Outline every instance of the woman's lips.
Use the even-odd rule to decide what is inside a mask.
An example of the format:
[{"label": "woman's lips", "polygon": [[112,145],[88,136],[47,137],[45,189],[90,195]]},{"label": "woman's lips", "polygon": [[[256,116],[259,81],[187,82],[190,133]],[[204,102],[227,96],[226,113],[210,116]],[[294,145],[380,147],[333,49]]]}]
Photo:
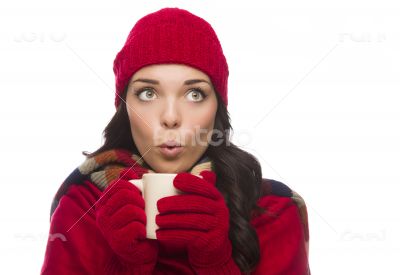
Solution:
[{"label": "woman's lips", "polygon": [[160,148],[160,152],[165,156],[170,158],[175,157],[180,154],[183,150],[183,147],[181,146],[176,146],[174,147],[158,147]]}]

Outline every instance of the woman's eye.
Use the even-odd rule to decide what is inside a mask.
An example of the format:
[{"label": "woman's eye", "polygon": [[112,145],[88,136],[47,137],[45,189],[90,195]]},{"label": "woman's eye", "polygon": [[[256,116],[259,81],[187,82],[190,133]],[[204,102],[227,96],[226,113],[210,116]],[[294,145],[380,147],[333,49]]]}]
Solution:
[{"label": "woman's eye", "polygon": [[148,88],[144,88],[140,90],[136,93],[136,95],[140,100],[144,101],[148,101],[150,99],[151,101],[151,95],[155,94],[153,93],[155,92],[151,89]]},{"label": "woman's eye", "polygon": [[190,93],[189,92],[189,96],[191,94],[190,98],[191,97],[195,101],[200,101],[205,98],[205,94],[201,89],[197,88],[193,89],[192,89]]},{"label": "woman's eye", "polygon": [[[155,93],[153,89],[151,88],[143,88],[136,92],[135,95],[142,101],[148,101],[152,100],[155,95]],[[188,93],[190,102],[191,101],[198,102],[204,100],[204,99],[206,96],[204,92],[199,88],[193,88],[195,89],[191,89],[189,93]]]}]

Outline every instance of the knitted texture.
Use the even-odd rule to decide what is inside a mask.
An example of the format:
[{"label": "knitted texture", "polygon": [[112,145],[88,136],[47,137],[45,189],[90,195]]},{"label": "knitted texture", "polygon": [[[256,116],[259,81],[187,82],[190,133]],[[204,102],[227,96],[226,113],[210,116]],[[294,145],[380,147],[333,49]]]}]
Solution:
[{"label": "knitted texture", "polygon": [[121,96],[132,75],[141,68],[148,65],[165,63],[184,64],[200,70],[209,76],[216,92],[221,96],[223,102],[227,107],[228,102],[227,93],[228,78],[229,72],[228,65],[219,40],[214,30],[210,24],[202,18],[193,14],[186,10],[177,8],[164,8],[147,15],[138,20],[130,32],[123,47],[116,56],[113,66],[115,77],[116,86],[115,107],[119,105],[121,100]]},{"label": "knitted texture", "polygon": [[163,198],[159,200],[157,204],[159,213],[156,217],[156,221],[160,228],[156,232],[159,241],[168,245],[187,249],[190,262],[193,268],[206,274],[210,274],[210,270],[214,271],[219,270],[220,274],[224,274],[227,270],[235,272],[228,274],[240,274],[240,269],[232,262],[232,249],[231,242],[228,236],[229,230],[229,210],[222,195],[215,186],[216,180],[216,174],[212,171],[204,171],[199,174],[203,177],[201,178],[188,173],[180,173],[175,177],[173,182],[175,187],[183,192],[183,194]]},{"label": "knitted texture", "polygon": [[[113,149],[100,153],[93,157],[87,159],[73,171],[69,175],[60,186],[53,199],[50,212],[50,217],[58,205],[61,198],[67,191],[70,186],[74,184],[82,184],[85,180],[89,180],[102,191],[114,180],[116,180],[124,174],[127,168],[136,174],[141,178],[144,173],[156,173],[144,161],[142,157],[137,154],[131,152],[123,149]],[[213,170],[213,164],[211,159],[204,155],[188,172],[197,175],[204,170]]]},{"label": "knitted texture", "polygon": [[131,269],[132,274],[150,274],[156,265],[158,253],[158,243],[154,240],[146,239],[146,226],[145,203],[140,191],[136,186],[129,182],[129,179],[140,179],[137,175],[128,168],[122,176],[122,177],[112,182],[104,191],[95,208],[96,216],[96,224],[113,250]]},{"label": "knitted texture", "polygon": [[[66,242],[59,238],[49,238],[46,251],[46,255],[41,274],[77,274],[81,275],[88,274],[110,275],[115,274],[150,274],[151,270],[156,274],[236,274],[237,266],[233,260],[227,256],[229,252],[216,256],[215,261],[223,264],[211,267],[207,265],[207,255],[198,254],[199,259],[193,257],[193,252],[186,250],[184,254],[175,250],[170,246],[160,246],[157,263],[155,267],[145,259],[142,266],[120,261],[121,257],[114,253],[104,235],[99,229],[93,207],[106,191],[101,186],[108,187],[116,178],[121,177],[127,172],[141,173],[147,169],[146,165],[140,157],[129,151],[121,150],[111,150],[99,154],[95,157],[86,159],[83,164],[73,171],[61,185],[51,207],[57,208],[51,218],[51,227],[49,233],[53,236],[63,234],[69,242]],[[261,185],[263,194],[257,204],[264,210],[253,216],[251,223],[256,230],[260,245],[260,261],[253,275],[280,274],[310,274],[308,263],[308,247],[309,237],[306,207],[303,198],[283,183],[275,180],[263,178]],[[205,156],[190,169],[190,174],[197,175],[202,174],[208,185],[212,190],[212,180],[206,178],[201,171],[213,171],[211,162]],[[203,197],[207,200],[207,196],[198,195],[202,192],[214,192],[212,191],[198,190],[198,186],[185,179],[180,184],[194,187],[191,195],[198,198]],[[218,200],[209,199],[210,205],[217,216],[222,206]],[[175,201],[180,208],[180,213],[186,205]],[[208,211],[207,205],[201,204],[201,209]],[[210,238],[202,236],[200,244]],[[198,225],[206,229],[204,222],[200,221]],[[192,226],[194,219],[189,219],[188,224]],[[192,204],[188,199],[188,211]],[[214,244],[210,247],[225,247]],[[116,224],[122,224],[119,219]],[[209,232],[215,231],[210,227]],[[132,174],[126,174],[128,178]],[[226,257],[230,259],[225,262]],[[229,251],[223,249],[219,251]],[[140,163],[144,165],[135,165]]]},{"label": "knitted texture", "polygon": [[290,198],[295,203],[300,215],[301,220],[304,230],[305,244],[308,253],[309,245],[309,231],[308,216],[308,212],[306,204],[304,199],[297,192],[293,190],[285,184],[281,182],[276,180],[263,178],[262,181],[261,190],[262,196],[266,196],[271,194]]},{"label": "knitted texture", "polygon": [[[63,182],[60,186],[53,199],[50,212],[50,218],[55,209],[58,205],[61,198],[67,191],[70,186],[74,184],[82,184],[87,178],[102,191],[114,180],[121,176],[127,167],[134,172],[140,177],[145,173],[155,173],[146,164],[140,156],[131,152],[121,149],[109,150],[87,159],[72,172]],[[291,198],[298,208],[305,235],[305,243],[308,253],[309,245],[309,235],[308,212],[304,199],[296,192],[283,183],[275,180],[264,178],[261,192],[265,196],[272,194]],[[203,157],[189,171],[194,175],[198,175],[204,170],[213,171],[213,163],[211,159],[207,157]]]}]

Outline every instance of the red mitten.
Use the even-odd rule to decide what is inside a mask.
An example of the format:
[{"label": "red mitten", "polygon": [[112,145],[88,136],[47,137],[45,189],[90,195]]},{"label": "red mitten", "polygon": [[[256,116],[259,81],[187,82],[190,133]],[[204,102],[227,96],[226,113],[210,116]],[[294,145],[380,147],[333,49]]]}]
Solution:
[{"label": "red mitten", "polygon": [[151,274],[157,260],[158,252],[158,244],[156,240],[146,239],[146,217],[144,209],[145,203],[142,197],[140,190],[127,180],[140,178],[129,169],[128,173],[123,173],[119,179],[112,181],[102,194],[96,205],[96,221],[99,228],[113,250],[124,261],[122,261],[131,272],[135,274]]},{"label": "red mitten", "polygon": [[157,205],[159,213],[156,217],[156,222],[160,228],[156,231],[158,240],[172,246],[179,246],[187,249],[189,260],[193,268],[200,274],[240,274],[240,270],[234,262],[231,256],[232,252],[231,242],[228,236],[229,230],[229,211],[222,195],[215,186],[216,176],[214,172],[210,171],[202,171],[200,174],[203,178],[198,177],[187,172],[180,173],[175,177],[173,182],[175,187],[185,193],[182,194],[163,198],[158,201]]}]

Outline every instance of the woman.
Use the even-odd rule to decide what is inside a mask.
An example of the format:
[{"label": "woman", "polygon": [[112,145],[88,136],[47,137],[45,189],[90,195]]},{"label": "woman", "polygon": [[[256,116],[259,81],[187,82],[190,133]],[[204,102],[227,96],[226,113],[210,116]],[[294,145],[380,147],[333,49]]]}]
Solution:
[{"label": "woman", "polygon": [[[53,201],[51,212],[50,235],[41,274],[279,274],[310,274],[308,259],[308,238],[307,211],[303,199],[286,185],[278,181],[262,178],[260,165],[256,158],[229,142],[230,121],[227,109],[228,100],[227,95],[228,66],[218,38],[209,23],[188,11],[177,8],[164,8],[140,19],[133,28],[114,62],[116,81],[115,114],[104,131],[105,144],[92,154],[84,154],[88,157],[61,185]],[[145,234],[146,220],[141,192],[129,180],[141,178],[144,173],[177,173],[173,185],[183,193],[158,200],[157,240],[147,239]]]}]

